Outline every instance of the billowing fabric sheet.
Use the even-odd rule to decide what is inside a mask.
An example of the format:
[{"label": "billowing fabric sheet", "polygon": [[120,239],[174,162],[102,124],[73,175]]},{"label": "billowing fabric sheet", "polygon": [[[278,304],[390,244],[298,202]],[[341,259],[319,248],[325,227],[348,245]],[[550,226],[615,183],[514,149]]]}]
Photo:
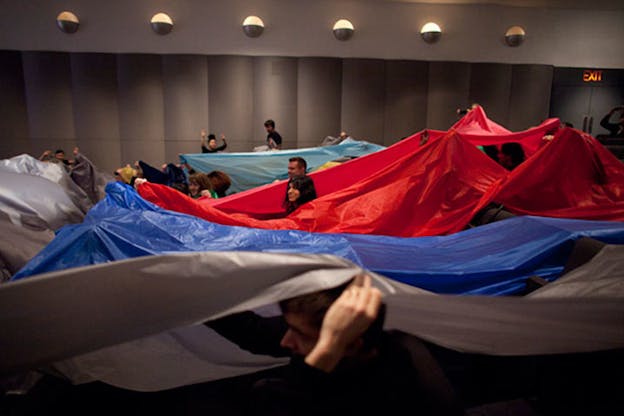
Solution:
[{"label": "billowing fabric sheet", "polygon": [[[185,197],[174,191],[152,184],[143,185],[138,189],[141,195],[162,207],[196,216],[223,224],[275,229],[294,229],[314,232],[371,234],[409,237],[448,234],[462,230],[479,210],[491,202],[501,203],[513,213],[570,218],[624,221],[624,166],[596,140],[573,129],[561,129],[551,142],[544,142],[539,151],[510,173],[453,131],[438,139],[403,155],[384,161],[385,165],[378,170],[341,189],[320,196],[284,218],[261,220],[248,215],[222,212],[223,205],[206,203]],[[374,156],[380,158],[393,147],[375,154],[311,175],[316,181],[317,177],[331,178],[358,177],[357,171],[351,177],[349,167],[359,168]],[[264,200],[282,201],[286,184],[257,189],[254,198],[263,194]],[[252,204],[255,200],[250,196],[238,201]]]},{"label": "billowing fabric sheet", "polygon": [[[145,198],[164,208],[185,213],[223,224],[269,229],[295,229],[313,232],[373,234],[408,237],[446,234],[462,230],[480,209],[488,203],[483,197],[492,186],[506,175],[506,170],[486,156],[473,145],[464,141],[456,133],[449,133],[443,138],[385,162],[379,170],[342,189],[319,197],[305,204],[285,218],[260,220],[239,214],[228,214],[208,204],[203,204],[160,185],[147,183],[139,187],[139,193]],[[338,167],[320,171],[337,175]],[[284,199],[285,185],[283,186],[279,200]],[[339,166],[347,168],[353,161]],[[342,172],[348,176],[348,169]]]},{"label": "billowing fabric sheet", "polygon": [[[346,188],[365,178],[375,175],[398,159],[418,151],[423,134],[427,134],[429,143],[444,137],[446,132],[431,130],[425,130],[417,133],[396,143],[385,150],[361,157],[325,172],[315,172],[310,175],[314,180],[318,196],[323,196]],[[513,133],[488,119],[482,108],[478,107],[459,120],[449,131],[472,145],[498,145],[508,142],[520,142],[527,156],[532,155],[543,143],[542,136],[558,129],[559,119],[548,119],[540,125],[524,131]],[[283,213],[281,202],[287,185],[283,182],[278,184],[253,189],[218,200],[202,201],[203,204],[212,205],[227,213],[244,213],[258,219],[273,218]]]},{"label": "billowing fabric sheet", "polygon": [[75,155],[75,164],[70,173],[71,178],[87,195],[94,204],[96,203],[105,197],[105,187],[107,183],[115,180],[113,175],[105,173],[99,170],[87,157],[80,153]]},{"label": "billowing fabric sheet", "polygon": [[[418,149],[422,131],[409,138],[399,142],[381,151],[376,152],[345,162],[328,170],[315,171],[308,175],[313,178],[316,190],[319,197],[338,191],[374,174],[383,169],[391,161],[412,153]],[[255,218],[262,219],[279,217],[284,215],[282,203],[286,189],[286,180],[277,183],[266,185],[222,198],[216,200],[202,201],[202,204],[214,206],[225,212],[232,213],[243,213]],[[429,131],[430,138],[442,136],[445,132]]]},{"label": "billowing fabric sheet", "polygon": [[59,164],[40,161],[27,154],[22,154],[9,159],[0,160],[0,172],[4,172],[30,175],[44,178],[62,187],[75,206],[85,213],[90,209],[93,203],[81,187],[73,181],[68,172]]},{"label": "billowing fabric sheet", "polygon": [[543,145],[543,137],[547,134],[554,134],[559,128],[560,122],[558,118],[551,118],[546,120],[539,125],[520,132],[515,133],[508,130],[489,119],[487,117],[482,107],[479,106],[470,111],[449,129],[449,131],[455,131],[465,140],[475,145],[499,145],[508,142],[517,142],[521,144],[527,157],[536,152]]},{"label": "billowing fabric sheet", "polygon": [[163,170],[154,167],[143,161],[139,161],[139,165],[143,174],[144,178],[151,182],[171,186],[175,184],[186,183],[187,179],[183,170],[172,163],[167,164]]},{"label": "billowing fabric sheet", "polygon": [[575,218],[624,221],[624,165],[607,149],[592,137],[572,129],[563,129],[552,142],[547,143],[531,158],[511,172],[493,191],[492,199],[505,205],[506,209],[514,213],[566,218]]},{"label": "billowing fabric sheet", "polygon": [[[67,188],[58,183],[53,182],[41,176],[34,176],[29,174],[0,171],[0,211],[7,215],[13,224],[20,226],[26,225],[32,228],[43,230],[47,229],[56,230],[66,224],[81,222],[84,217],[84,206],[77,205],[74,198],[67,192]],[[87,202],[89,201],[83,191],[78,188]]]},{"label": "billowing fabric sheet", "polygon": [[0,233],[3,237],[0,240],[0,282],[6,281],[20,269],[33,257],[54,238],[54,232],[48,229],[35,229],[29,228],[24,224],[18,226],[11,222],[8,216],[4,213],[0,212]]},{"label": "billowing fabric sheet", "polygon": [[[230,252],[182,253],[146,257],[51,273],[0,286],[0,373],[7,374],[68,359],[54,366],[76,383],[98,380],[128,389],[149,391],[165,389],[254,371],[279,364],[284,361],[245,353],[200,323],[212,318],[251,309],[275,314],[267,308],[282,299],[339,285],[361,270],[347,261],[333,256]],[[615,285],[607,292],[599,290],[606,282],[624,279],[624,248],[607,246],[593,260],[572,273],[576,288],[549,294],[546,286],[541,297],[494,297],[435,295],[374,274],[374,284],[382,291],[387,308],[386,328],[400,329],[442,346],[466,352],[501,355],[529,355],[599,351],[624,347],[624,297],[622,285]],[[609,274],[595,273],[608,268]]]},{"label": "billowing fabric sheet", "polygon": [[420,238],[403,238],[368,235],[308,233],[299,231],[271,230],[224,226],[159,208],[139,197],[131,187],[118,183],[108,185],[108,196],[91,210],[83,223],[63,228],[52,242],[14,276],[15,280],[41,273],[141,256],[184,251],[254,251],[292,253],[322,253],[338,255],[368,269],[405,283],[439,293],[476,294],[498,295],[516,293],[524,289],[527,277],[537,275],[549,280],[556,279],[561,272],[572,247],[572,241],[582,236],[592,237],[608,243],[624,243],[624,223],[612,222],[567,220],[532,217],[515,217],[447,236]]},{"label": "billowing fabric sheet", "polygon": [[347,139],[336,145],[319,147],[288,150],[239,153],[205,153],[180,155],[181,163],[188,163],[194,170],[207,173],[214,170],[222,171],[228,174],[233,182],[227,193],[235,193],[263,185],[271,183],[277,179],[287,179],[288,158],[297,156],[302,157],[306,160],[308,169],[313,170],[328,161],[345,156],[361,156],[381,150],[383,146],[367,142],[350,139]]}]

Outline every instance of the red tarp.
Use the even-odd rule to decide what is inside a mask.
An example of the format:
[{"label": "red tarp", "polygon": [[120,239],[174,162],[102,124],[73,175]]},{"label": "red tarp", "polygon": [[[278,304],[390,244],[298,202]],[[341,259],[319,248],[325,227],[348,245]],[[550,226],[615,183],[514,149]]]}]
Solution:
[{"label": "red tarp", "polygon": [[528,160],[513,171],[492,192],[492,199],[505,205],[507,209],[517,214],[524,214],[564,218],[624,221],[624,165],[607,149],[595,139],[574,129],[564,129],[558,133],[557,138],[546,145]]},{"label": "red tarp", "polygon": [[538,126],[520,132],[514,133],[488,119],[483,109],[479,106],[471,111],[454,125],[453,125],[449,131],[456,131],[465,140],[475,145],[499,145],[508,142],[517,142],[521,144],[527,157],[533,154],[541,147],[543,142],[542,138],[547,134],[554,134],[559,128],[560,123],[558,118],[549,118]]},{"label": "red tarp", "polygon": [[[624,166],[594,139],[571,129],[560,130],[553,142],[544,142],[541,137],[559,124],[557,119],[548,120],[539,126],[519,133],[504,133],[505,129],[488,120],[480,107],[469,113],[446,133],[429,131],[430,141],[424,146],[419,145],[422,131],[386,149],[313,174],[319,197],[285,218],[261,220],[284,212],[281,205],[286,189],[286,182],[268,185],[220,200],[193,200],[170,188],[148,183],[139,187],[139,194],[164,208],[197,216],[216,223],[270,229],[295,229],[314,232],[374,234],[410,237],[449,234],[463,229],[478,210],[491,202],[503,203],[512,212],[557,217],[610,220],[624,220]],[[477,149],[475,145],[503,143],[516,140],[536,152],[511,174]]]}]

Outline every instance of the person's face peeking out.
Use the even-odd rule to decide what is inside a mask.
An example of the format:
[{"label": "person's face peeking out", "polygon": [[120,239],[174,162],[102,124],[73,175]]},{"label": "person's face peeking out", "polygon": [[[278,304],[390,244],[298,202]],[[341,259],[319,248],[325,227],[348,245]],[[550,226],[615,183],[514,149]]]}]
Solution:
[{"label": "person's face peeking out", "polygon": [[200,191],[200,187],[198,183],[193,181],[189,181],[189,192],[191,196],[196,196]]},{"label": "person's face peeking out", "polygon": [[307,322],[304,315],[296,313],[285,313],[284,318],[288,324],[289,328],[283,337],[280,343],[281,346],[290,350],[294,355],[305,356],[310,353],[317,343],[319,336],[319,329]]},{"label": "person's face peeking out", "polygon": [[287,193],[289,202],[294,202],[298,200],[300,196],[300,191],[297,189],[291,184],[290,183]]}]

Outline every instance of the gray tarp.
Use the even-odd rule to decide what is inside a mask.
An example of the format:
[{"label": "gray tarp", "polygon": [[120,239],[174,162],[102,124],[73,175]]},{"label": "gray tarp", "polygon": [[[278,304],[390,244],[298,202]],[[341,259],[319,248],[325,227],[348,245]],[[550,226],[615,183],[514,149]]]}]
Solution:
[{"label": "gray tarp", "polygon": [[62,165],[58,163],[43,162],[38,160],[27,154],[22,154],[12,158],[0,160],[0,172],[21,174],[25,174],[46,179],[62,187],[69,198],[76,207],[84,214],[90,209],[93,204],[85,192],[70,176],[70,175]]},{"label": "gray tarp", "polygon": [[[54,366],[76,383],[99,380],[127,389],[153,391],[246,373],[279,364],[284,361],[245,353],[200,323],[210,318],[246,309],[266,310],[280,299],[341,284],[360,270],[346,260],[332,256],[237,252],[209,252],[153,256],[44,274],[0,286],[0,315],[2,331],[0,338],[0,373],[11,373],[59,361]],[[624,247],[607,245],[593,260],[569,274],[577,279],[589,276],[582,288],[551,294],[544,288],[541,296],[519,297],[444,296],[434,294],[376,275],[373,282],[385,293],[384,302],[388,305],[386,327],[401,329],[443,346],[467,352],[504,355],[526,355],[594,351],[624,347],[624,298],[621,289],[592,291],[591,287],[601,287],[604,280],[622,279],[624,272]],[[598,271],[607,264],[610,272],[600,277]]]},{"label": "gray tarp", "polygon": [[[47,229],[56,230],[69,223],[81,223],[86,211],[74,203],[64,187],[43,177],[25,174],[0,171],[0,211],[6,214],[10,219],[12,223],[19,226],[24,225],[42,230]],[[83,191],[84,198],[88,200],[86,196]]]},{"label": "gray tarp", "polygon": [[107,183],[116,179],[112,175],[105,173],[97,169],[87,157],[79,153],[75,155],[75,164],[72,169],[70,174],[71,178],[87,195],[93,204],[95,204],[106,196],[105,189]]},{"label": "gray tarp", "polygon": [[7,214],[0,212],[0,245],[0,281],[8,280],[12,276],[20,269],[35,255],[54,238],[54,232],[47,229],[32,229],[23,224],[19,226],[12,223]]}]

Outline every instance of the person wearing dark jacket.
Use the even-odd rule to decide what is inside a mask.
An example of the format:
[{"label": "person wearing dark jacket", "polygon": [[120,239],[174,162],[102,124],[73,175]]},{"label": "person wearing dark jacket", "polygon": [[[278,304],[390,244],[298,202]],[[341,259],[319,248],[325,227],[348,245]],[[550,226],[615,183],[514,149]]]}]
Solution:
[{"label": "person wearing dark jacket", "polygon": [[226,139],[224,134],[221,134],[221,139],[223,143],[221,146],[217,146],[217,140],[215,135],[211,134],[207,135],[205,130],[201,130],[201,145],[202,153],[214,153],[222,151],[227,148],[227,144]]},{"label": "person wearing dark jacket", "polygon": [[282,147],[282,138],[280,134],[275,130],[275,122],[272,119],[266,120],[264,124],[267,134],[266,144],[267,144],[269,150],[280,150]]},{"label": "person wearing dark jacket", "polygon": [[248,311],[207,322],[205,324],[236,344],[252,353],[291,358],[290,363],[273,373],[274,377],[258,380],[251,389],[248,412],[257,415],[294,415],[347,414],[370,415],[410,413],[421,415],[462,415],[463,411],[445,375],[423,343],[417,338],[399,331],[382,331],[384,310],[379,290],[372,287],[370,275],[358,275],[351,282],[335,288],[280,301],[281,316],[267,318]]},{"label": "person wearing dark jacket", "polygon": [[[604,128],[609,131],[609,136],[605,137],[620,138],[624,138],[624,106],[620,106],[612,109],[604,116],[600,122],[600,125]],[[612,116],[619,112],[620,116],[616,123],[612,123],[610,120]]]}]

